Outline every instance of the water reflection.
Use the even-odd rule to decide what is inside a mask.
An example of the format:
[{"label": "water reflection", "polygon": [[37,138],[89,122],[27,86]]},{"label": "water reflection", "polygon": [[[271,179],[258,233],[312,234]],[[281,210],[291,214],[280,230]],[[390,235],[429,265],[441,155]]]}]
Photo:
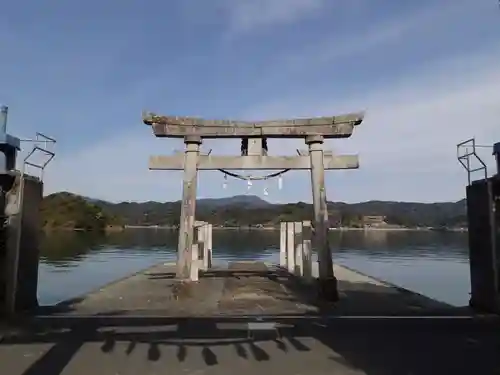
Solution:
[{"label": "water reflection", "polygon": [[337,249],[341,253],[345,251],[350,252],[355,250],[367,252],[373,255],[392,255],[413,257],[418,256],[427,256],[438,257],[442,255],[449,258],[450,253],[455,253],[460,257],[467,257],[467,235],[463,233],[420,231],[373,231],[353,231],[332,233],[330,237],[330,242],[333,249]]},{"label": "water reflection", "polygon": [[66,231],[52,234],[44,234],[41,241],[41,261],[45,263],[63,267],[75,261],[83,261],[88,253],[99,247],[102,236],[93,234],[73,232]]},{"label": "water reflection", "polygon": [[335,261],[375,277],[426,295],[456,305],[466,305],[469,299],[470,281],[468,255],[467,233],[415,231],[394,231],[390,232],[374,231],[351,231],[336,233],[331,238]]},{"label": "water reflection", "polygon": [[[467,235],[462,233],[417,232],[396,231],[350,231],[346,232],[331,232],[330,241],[335,261],[368,274],[454,304],[466,304],[468,299],[469,283],[467,252]],[[53,233],[43,238],[41,249],[40,282],[39,295],[41,303],[50,304],[85,293],[102,285],[162,261],[169,261],[176,258],[177,233],[173,231],[148,230],[132,230],[104,235],[71,232]],[[256,259],[277,262],[279,258],[279,233],[275,231],[243,231],[221,230],[214,232],[213,244],[214,250],[214,263],[219,264],[235,259],[249,260]]]}]

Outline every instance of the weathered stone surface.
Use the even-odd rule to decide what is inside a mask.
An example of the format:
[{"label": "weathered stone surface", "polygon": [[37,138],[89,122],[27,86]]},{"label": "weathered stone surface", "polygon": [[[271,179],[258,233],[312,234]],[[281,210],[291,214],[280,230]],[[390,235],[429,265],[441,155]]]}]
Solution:
[{"label": "weathered stone surface", "polygon": [[364,117],[364,112],[353,113],[335,116],[316,117],[308,118],[283,119],[264,121],[258,121],[220,120],[214,120],[192,117],[170,116],[164,116],[151,113],[143,112],[143,122],[148,125],[153,125],[157,124],[166,125],[177,125],[190,127],[194,126],[210,128],[237,127],[247,127],[266,128],[287,126],[291,127],[298,126],[310,126],[333,125],[349,123],[358,126],[362,121]]},{"label": "weathered stone surface", "polygon": [[[197,165],[198,170],[216,170],[220,169],[229,170],[250,170],[254,169],[261,170],[281,170],[285,169],[302,170],[306,170],[311,169],[310,156],[215,156],[199,155]],[[184,170],[185,162],[184,152],[170,156],[165,156],[161,155],[155,156],[151,156],[149,160],[149,170]],[[323,160],[324,170],[355,169],[359,168],[359,160],[358,155],[335,155],[331,156],[324,156]]]},{"label": "weathered stone surface", "polygon": [[186,139],[186,151],[184,156],[183,165],[185,165],[183,179],[183,185],[178,245],[177,254],[177,275],[179,278],[188,279],[191,277],[192,249],[194,233],[197,180],[198,171],[196,167],[200,148],[200,139]]},{"label": "weathered stone surface", "polygon": [[230,138],[253,137],[282,138],[302,138],[308,135],[320,134],[327,138],[346,138],[351,136],[355,126],[360,124],[364,116],[363,112],[344,115],[325,117],[299,119],[277,120],[252,122],[246,121],[218,120],[211,120],[188,117],[160,116],[153,114],[143,114],[143,123],[151,126],[156,137],[165,137],[180,138],[190,135],[195,135],[205,138]]},{"label": "weathered stone surface", "polygon": [[[431,313],[440,310],[452,311],[450,306],[410,292],[406,292],[372,278],[338,265],[334,266],[341,298],[336,305],[325,305],[326,301],[317,299],[318,294],[315,284],[304,283],[287,270],[259,262],[232,262],[226,267],[215,267],[206,272],[201,271],[199,281],[194,284],[175,278],[175,264],[162,264],[101,288],[79,299],[48,310],[57,315],[124,315],[156,315],[177,317],[279,314],[311,314],[328,313],[336,315],[397,314]],[[312,269],[312,276],[318,278],[318,264],[314,261]]]}]

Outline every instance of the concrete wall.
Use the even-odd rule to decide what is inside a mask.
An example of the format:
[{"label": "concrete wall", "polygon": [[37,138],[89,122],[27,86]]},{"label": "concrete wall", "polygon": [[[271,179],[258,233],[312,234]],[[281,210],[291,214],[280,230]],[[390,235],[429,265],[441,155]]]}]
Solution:
[{"label": "concrete wall", "polygon": [[[43,195],[43,183],[34,177],[25,176],[21,184],[17,177],[17,190],[10,192],[10,204],[6,203],[5,211],[9,214],[8,224],[5,229],[6,243],[4,262],[2,266],[3,282],[0,286],[4,290],[3,297],[0,301],[0,310],[6,312],[30,310],[38,306],[37,296],[38,278],[39,250],[40,222],[40,206]],[[22,189],[22,198],[19,206],[18,189]]]},{"label": "concrete wall", "polygon": [[8,249],[8,240],[9,226],[7,222],[9,216],[5,209],[8,200],[7,198],[8,192],[12,190],[16,180],[16,176],[8,173],[0,173],[0,180],[1,191],[0,196],[0,313],[4,312],[6,307],[7,290],[7,286],[10,270],[9,263],[11,256]]},{"label": "concrete wall", "polygon": [[16,310],[22,310],[31,309],[38,306],[37,294],[38,282],[39,249],[40,229],[40,207],[43,196],[43,182],[28,176],[24,182],[24,190],[21,221],[21,233],[19,247],[18,291],[16,298]]},{"label": "concrete wall", "polygon": [[499,288],[500,268],[498,254],[499,247],[497,242],[496,223],[493,207],[494,203],[493,190],[493,180],[488,180],[476,181],[467,187],[467,202],[470,267],[471,283],[471,298],[470,303],[472,307],[481,310],[493,312],[500,312],[500,292]]}]

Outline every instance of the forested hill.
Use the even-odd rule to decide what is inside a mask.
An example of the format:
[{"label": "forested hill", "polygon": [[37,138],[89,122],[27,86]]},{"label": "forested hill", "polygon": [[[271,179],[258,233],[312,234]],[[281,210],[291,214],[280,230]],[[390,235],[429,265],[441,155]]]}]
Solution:
[{"label": "forested hill", "polygon": [[[162,225],[173,226],[178,225],[180,212],[180,202],[131,202],[113,203],[63,192],[52,194],[44,198],[42,213],[45,226],[56,227],[71,227],[92,228],[110,225]],[[416,226],[436,227],[449,226],[463,226],[466,222],[466,201],[462,200],[458,202],[436,203],[420,203],[381,201],[372,201],[353,204],[338,202],[328,202],[328,208],[332,225],[356,226],[363,216],[372,215],[386,216],[386,223],[411,227]],[[219,199],[201,199],[197,201],[197,220],[208,221],[216,225],[238,226],[276,224],[282,221],[309,220],[312,216],[312,206],[306,203],[272,204],[254,196],[245,195]]]}]

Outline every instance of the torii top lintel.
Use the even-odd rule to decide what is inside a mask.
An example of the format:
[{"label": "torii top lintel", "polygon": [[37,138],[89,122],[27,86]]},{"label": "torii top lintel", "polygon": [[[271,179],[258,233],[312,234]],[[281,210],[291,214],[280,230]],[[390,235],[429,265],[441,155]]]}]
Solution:
[{"label": "torii top lintel", "polygon": [[282,138],[303,138],[309,135],[320,135],[326,138],[347,138],[351,136],[355,127],[363,122],[364,112],[336,116],[279,120],[252,122],[246,121],[212,120],[190,117],[162,116],[151,113],[143,113],[143,123],[152,126],[154,135],[158,137],[181,138],[194,135],[203,138],[230,138],[253,137]]}]

